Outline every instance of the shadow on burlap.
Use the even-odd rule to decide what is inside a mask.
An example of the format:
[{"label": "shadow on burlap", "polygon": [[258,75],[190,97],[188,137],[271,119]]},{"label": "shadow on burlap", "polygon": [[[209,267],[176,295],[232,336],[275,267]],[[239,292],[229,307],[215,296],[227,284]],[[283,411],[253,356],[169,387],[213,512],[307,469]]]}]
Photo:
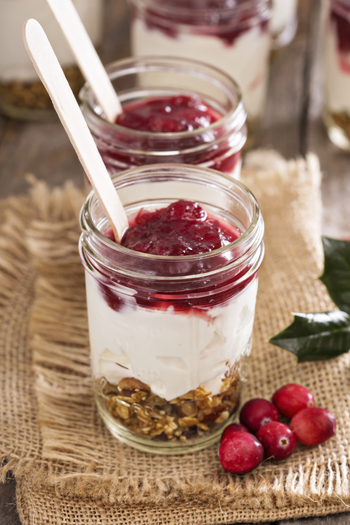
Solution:
[{"label": "shadow on burlap", "polygon": [[[3,358],[0,373],[0,391],[4,401],[0,409],[1,458],[9,461],[2,469],[2,475],[11,468],[18,479],[18,499],[21,516],[27,524],[38,514],[36,524],[52,522],[43,515],[61,513],[70,524],[83,508],[85,515],[100,516],[101,523],[197,523],[220,523],[243,521],[260,521],[345,511],[349,502],[350,358],[348,354],[328,362],[296,365],[293,355],[266,343],[267,339],[291,323],[291,311],[322,311],[334,308],[321,282],[315,279],[322,269],[322,250],[320,236],[320,174],[316,157],[286,163],[274,153],[257,152],[250,154],[242,179],[259,199],[266,225],[266,257],[261,269],[249,382],[244,394],[245,399],[258,396],[269,398],[275,389],[288,382],[300,382],[313,390],[318,404],[334,412],[338,423],[337,434],[329,442],[314,448],[298,447],[293,456],[280,463],[266,462],[253,472],[241,477],[231,475],[220,468],[216,446],[187,456],[164,457],[142,453],[120,443],[110,435],[97,414],[91,391],[87,324],[83,270],[77,250],[79,231],[77,218],[83,195],[70,185],[49,193],[45,185],[36,183],[30,197],[11,199],[0,211],[5,216],[0,245],[1,324],[0,351]],[[29,322],[32,352],[28,350]],[[76,523],[89,523],[87,517]]]}]

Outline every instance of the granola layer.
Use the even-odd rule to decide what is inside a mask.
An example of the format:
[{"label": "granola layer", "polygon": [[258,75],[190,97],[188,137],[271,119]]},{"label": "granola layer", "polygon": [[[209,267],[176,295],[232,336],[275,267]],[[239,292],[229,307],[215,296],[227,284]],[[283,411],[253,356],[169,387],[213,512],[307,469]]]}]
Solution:
[{"label": "granola layer", "polygon": [[202,386],[170,401],[164,399],[152,393],[149,386],[134,378],[124,378],[116,385],[109,383],[103,378],[96,382],[97,393],[104,399],[106,407],[115,420],[132,432],[146,438],[167,441],[186,441],[192,438],[202,436],[206,433],[215,430],[227,420],[238,408],[241,387],[241,383],[237,367],[233,366],[222,381],[221,393],[213,396]]},{"label": "granola layer", "polygon": [[[46,89],[40,80],[29,82],[24,82],[17,80],[9,82],[0,82],[0,97],[4,104],[22,109],[45,110],[52,108],[51,100]],[[65,75],[75,95],[77,97],[83,84],[83,78],[79,70],[76,66],[72,66],[64,68]]]},{"label": "granola layer", "polygon": [[336,113],[332,113],[330,114],[331,118],[334,122],[344,133],[349,140],[350,140],[350,115],[346,112],[342,111],[344,112]]}]

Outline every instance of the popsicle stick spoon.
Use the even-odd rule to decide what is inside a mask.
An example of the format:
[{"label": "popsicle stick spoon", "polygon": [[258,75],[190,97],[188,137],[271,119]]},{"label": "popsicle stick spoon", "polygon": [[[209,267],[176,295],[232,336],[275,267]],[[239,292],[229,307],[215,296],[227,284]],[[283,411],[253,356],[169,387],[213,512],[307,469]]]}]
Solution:
[{"label": "popsicle stick spoon", "polygon": [[114,122],[117,116],[122,112],[122,108],[119,99],[105,69],[77,12],[71,0],[46,0],[54,15],[75,57],[77,63],[84,77],[89,84],[95,97],[109,122]]},{"label": "popsicle stick spoon", "polygon": [[119,242],[128,224],[127,216],[107,170],[85,121],[75,98],[54,52],[41,25],[35,19],[29,19],[24,26],[24,40],[28,53],[39,76],[50,96],[56,111],[66,131],[91,184],[94,189],[112,227],[117,242]]}]

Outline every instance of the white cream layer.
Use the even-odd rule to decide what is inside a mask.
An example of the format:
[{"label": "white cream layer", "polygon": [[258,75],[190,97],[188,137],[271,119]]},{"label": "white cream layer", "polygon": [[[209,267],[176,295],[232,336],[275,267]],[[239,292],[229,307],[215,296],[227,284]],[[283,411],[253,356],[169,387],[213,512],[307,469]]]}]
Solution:
[{"label": "white cream layer", "polygon": [[149,385],[154,393],[170,401],[203,384],[213,395],[218,394],[227,368],[243,356],[249,354],[251,349],[251,341],[258,281],[256,279],[226,305],[212,308],[207,311],[208,319],[191,315],[174,314],[172,306],[167,311],[149,310],[139,307],[133,297],[123,295],[128,304],[120,311],[115,311],[109,307],[105,300],[96,280],[86,271],[86,284],[92,368],[93,378],[105,377],[110,383],[117,384],[124,377],[134,377]]},{"label": "white cream layer", "polygon": [[152,55],[157,56],[171,56],[187,58],[202,61],[221,69],[233,77],[241,88],[248,118],[253,119],[260,117],[263,111],[268,77],[270,39],[268,31],[263,31],[257,26],[246,31],[236,39],[232,45],[226,45],[224,41],[218,37],[179,33],[176,38],[171,37],[156,28],[149,29],[142,19],[136,18],[132,24],[132,41],[133,55],[138,56]]},{"label": "white cream layer", "polygon": [[[43,27],[61,65],[65,66],[75,64],[75,60],[55,19],[45,0],[0,0],[0,81],[7,82],[14,80],[31,82],[37,80],[38,78],[24,46],[22,32],[24,22],[30,18],[36,19]],[[74,4],[93,43],[97,45],[101,42],[102,32],[102,14],[103,0],[74,0]]]},{"label": "white cream layer", "polygon": [[326,34],[325,51],[326,65],[325,72],[326,102],[328,111],[335,113],[346,112],[350,115],[350,53],[344,54],[338,50],[336,29],[328,23],[326,26]]},{"label": "white cream layer", "polygon": [[273,35],[277,35],[281,33],[287,26],[294,24],[296,19],[297,13],[297,0],[273,0],[273,11],[272,18],[270,24],[270,28]]}]

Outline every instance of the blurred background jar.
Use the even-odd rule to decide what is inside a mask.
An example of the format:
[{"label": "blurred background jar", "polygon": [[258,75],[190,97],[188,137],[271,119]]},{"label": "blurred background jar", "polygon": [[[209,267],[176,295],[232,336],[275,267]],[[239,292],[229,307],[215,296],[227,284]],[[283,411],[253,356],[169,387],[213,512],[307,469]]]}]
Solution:
[{"label": "blurred background jar", "polygon": [[[24,22],[30,18],[36,19],[44,28],[74,93],[78,95],[79,91],[83,84],[83,79],[59,27],[50,10],[45,0],[0,0],[0,113],[13,118],[27,120],[43,120],[51,118],[55,115],[50,99],[44,87],[36,74],[23,43],[22,30]],[[74,0],[74,4],[95,47],[101,43],[102,35],[103,0]]]},{"label": "blurred background jar", "polygon": [[293,39],[296,33],[298,22],[297,12],[298,0],[272,0],[273,12],[270,27],[272,38],[272,50],[278,50],[288,45]]},{"label": "blurred background jar", "polygon": [[248,117],[248,141],[252,142],[252,135],[263,112],[267,86],[269,62],[270,38],[268,25],[272,12],[270,0],[241,0],[232,4],[231,0],[204,0],[197,2],[190,0],[130,0],[133,11],[131,41],[133,54],[137,56],[156,55],[184,57],[206,62],[211,65],[219,68],[234,78],[241,88]]},{"label": "blurred background jar", "polygon": [[341,149],[350,150],[350,0],[325,0],[323,7],[323,12],[325,27],[324,35],[325,41],[324,45],[325,55],[325,103],[324,120],[330,140]]}]

